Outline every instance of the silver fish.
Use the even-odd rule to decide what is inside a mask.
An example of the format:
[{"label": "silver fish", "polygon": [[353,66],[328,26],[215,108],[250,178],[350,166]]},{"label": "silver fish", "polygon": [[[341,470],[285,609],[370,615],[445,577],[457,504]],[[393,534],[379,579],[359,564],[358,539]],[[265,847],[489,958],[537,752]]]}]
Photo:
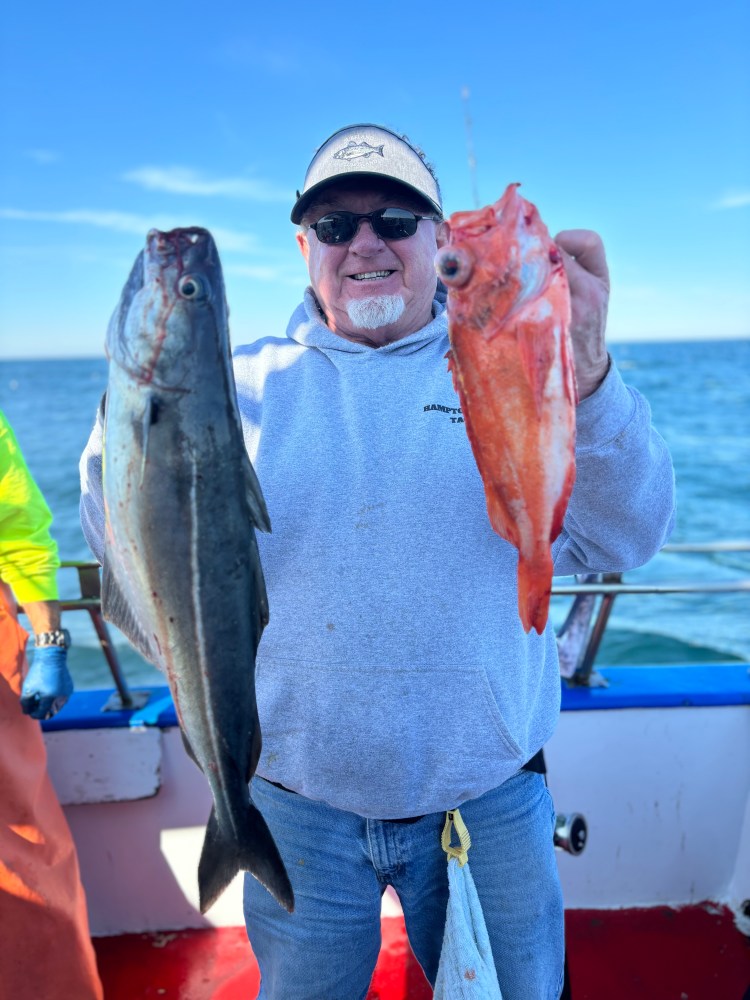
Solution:
[{"label": "silver fish", "polygon": [[109,370],[104,429],[103,486],[105,505],[105,542],[102,595],[102,612],[147,659],[166,673],[187,750],[207,778],[213,797],[198,873],[201,912],[208,910],[239,870],[250,871],[291,912],[294,894],[275,842],[260,812],[250,801],[248,785],[260,756],[261,740],[254,685],[255,653],[269,615],[266,591],[254,530],[271,531],[262,492],[244,446],[231,363],[223,277],[217,250],[209,231],[193,228],[151,233],[134,266],[107,331]]},{"label": "silver fish", "polygon": [[348,144],[340,149],[334,154],[334,158],[346,160],[361,157],[368,157],[374,154],[377,154],[383,157],[383,145],[373,146],[365,141],[356,144],[353,139]]},{"label": "silver fish", "polygon": [[[573,677],[582,662],[591,631],[591,619],[597,599],[596,594],[578,594],[574,599],[556,636],[560,675],[565,678]],[[582,574],[576,576],[576,582],[586,584],[600,581],[602,576],[595,574]]]}]

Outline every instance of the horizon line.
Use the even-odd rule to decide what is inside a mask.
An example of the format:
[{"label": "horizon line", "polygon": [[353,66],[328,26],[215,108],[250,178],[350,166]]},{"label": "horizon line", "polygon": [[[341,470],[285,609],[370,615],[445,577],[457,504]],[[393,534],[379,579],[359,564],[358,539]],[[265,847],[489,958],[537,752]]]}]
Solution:
[{"label": "horizon line", "polygon": [[[646,344],[707,343],[735,342],[739,341],[750,340],[750,332],[741,334],[725,334],[718,336],[701,337],[697,336],[675,337],[671,336],[637,337],[633,339],[622,339],[618,338],[608,341],[609,345],[624,345],[629,346]],[[81,353],[24,355],[8,355],[0,354],[0,362],[49,361],[107,361],[104,352],[100,354]]]}]

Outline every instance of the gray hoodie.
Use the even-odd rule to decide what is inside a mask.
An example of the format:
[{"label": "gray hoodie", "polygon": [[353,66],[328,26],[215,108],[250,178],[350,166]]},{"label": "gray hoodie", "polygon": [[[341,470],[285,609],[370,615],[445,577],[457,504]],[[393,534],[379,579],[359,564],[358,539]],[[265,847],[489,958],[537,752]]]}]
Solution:
[{"label": "gray hoodie", "polygon": [[[234,351],[235,375],[247,449],[263,488],[274,532],[257,536],[269,595],[270,619],[258,651],[255,680],[264,746],[256,773],[311,798],[373,818],[397,818],[451,809],[505,781],[551,737],[559,713],[560,685],[554,633],[549,623],[543,635],[524,633],[517,612],[516,550],[490,529],[483,489],[444,356],[449,348],[445,307],[436,300],[434,320],[417,333],[375,350],[346,340],[325,327],[309,289],[290,321],[286,338],[264,338]],[[666,446],[651,425],[648,405],[638,392],[624,385],[613,364],[603,385],[577,409],[577,478],[562,533],[553,546],[556,574],[628,570],[646,562],[666,540],[673,520],[673,472]],[[103,512],[99,476],[100,428],[95,428],[81,462],[83,531],[96,556],[102,558]]]}]

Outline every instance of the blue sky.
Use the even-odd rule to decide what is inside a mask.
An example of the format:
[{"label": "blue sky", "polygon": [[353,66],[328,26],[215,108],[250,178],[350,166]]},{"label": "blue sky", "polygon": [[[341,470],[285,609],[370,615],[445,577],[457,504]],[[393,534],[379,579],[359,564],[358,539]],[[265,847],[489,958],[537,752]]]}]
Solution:
[{"label": "blue sky", "polygon": [[233,343],[282,332],[305,284],[306,273],[287,214],[315,147],[338,127],[358,120],[383,122],[421,144],[438,171],[448,213],[474,207],[462,90],[467,87],[480,202],[496,201],[509,181],[520,181],[552,232],[577,227],[597,229],[607,245],[613,287],[608,336],[614,341],[750,336],[750,4],[738,0],[607,3],[512,2],[406,4],[402,2],[302,4],[155,2],[53,4],[30,0],[5,10],[0,38],[2,154],[0,158],[0,356],[8,357],[101,356],[107,322],[148,228],[203,224],[214,232],[224,264]]}]

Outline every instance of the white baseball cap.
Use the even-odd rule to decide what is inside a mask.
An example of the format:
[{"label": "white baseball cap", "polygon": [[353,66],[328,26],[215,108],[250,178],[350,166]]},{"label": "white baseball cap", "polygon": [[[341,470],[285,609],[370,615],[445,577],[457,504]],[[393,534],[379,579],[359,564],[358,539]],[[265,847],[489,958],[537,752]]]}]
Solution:
[{"label": "white baseball cap", "polygon": [[297,193],[297,199],[291,213],[291,222],[298,224],[315,195],[325,186],[338,178],[355,175],[382,177],[396,181],[417,193],[442,217],[442,204],[438,184],[419,152],[406,140],[388,128],[373,124],[358,124],[344,127],[333,134],[318,148],[307,170],[302,191]]}]

